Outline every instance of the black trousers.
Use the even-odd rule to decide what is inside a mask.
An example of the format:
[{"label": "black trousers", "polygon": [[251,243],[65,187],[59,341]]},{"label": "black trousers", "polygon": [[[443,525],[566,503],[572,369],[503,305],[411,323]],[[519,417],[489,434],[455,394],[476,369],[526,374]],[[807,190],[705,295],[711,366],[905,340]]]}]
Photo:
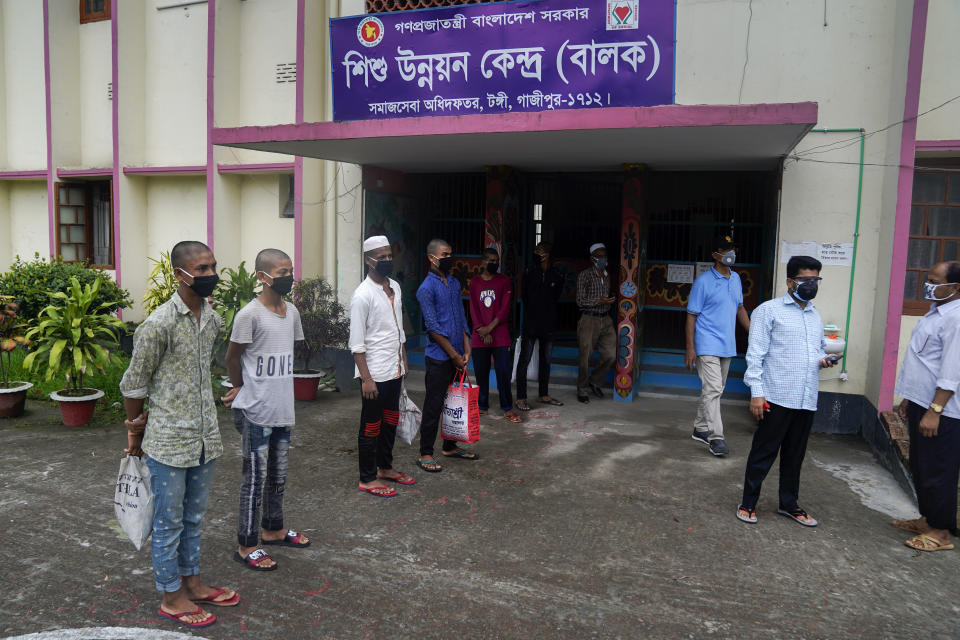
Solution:
[{"label": "black trousers", "polygon": [[549,383],[553,335],[548,333],[541,335],[524,335],[521,340],[521,347],[517,365],[516,384],[517,399],[527,399],[527,369],[532,358],[535,343],[539,342],[538,385],[539,397],[549,397]]},{"label": "black trousers", "polygon": [[910,465],[917,494],[919,511],[931,527],[938,529],[954,529],[957,525],[957,489],[960,472],[960,420],[941,415],[937,436],[925,437],[919,433],[919,423],[927,409],[910,401],[907,412],[910,446]]},{"label": "black trousers", "polygon": [[376,479],[378,468],[387,470],[392,468],[393,449],[399,417],[399,404],[403,378],[399,378],[386,382],[375,382],[379,394],[377,398],[370,400],[362,398],[361,422],[358,440],[360,481],[366,483]]},{"label": "black trousers", "polygon": [[[423,406],[420,436],[420,456],[432,456],[434,452],[434,445],[440,425],[440,421],[447,389],[456,375],[457,369],[451,360],[438,360],[425,356],[425,379],[426,395]],[[442,447],[443,451],[452,451],[458,449],[458,442],[444,439]]]},{"label": "black trousers", "polygon": [[762,484],[779,452],[780,464],[779,505],[782,509],[790,510],[798,507],[800,473],[815,412],[801,409],[791,409],[770,403],[770,410],[760,422],[754,435],[746,467],[743,495],[741,504],[748,509],[754,509],[758,501]]},{"label": "black trousers", "polygon": [[479,390],[478,397],[478,406],[480,410],[489,410],[489,395],[491,360],[495,370],[501,411],[510,411],[513,407],[510,381],[512,364],[509,345],[499,347],[474,347],[472,351],[472,360]]}]

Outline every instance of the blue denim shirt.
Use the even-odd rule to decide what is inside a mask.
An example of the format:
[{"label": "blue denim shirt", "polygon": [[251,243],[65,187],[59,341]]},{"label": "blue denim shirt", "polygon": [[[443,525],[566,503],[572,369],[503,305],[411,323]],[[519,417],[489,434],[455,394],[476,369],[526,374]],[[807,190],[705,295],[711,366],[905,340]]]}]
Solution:
[{"label": "blue denim shirt", "polygon": [[[470,329],[466,322],[461,295],[461,285],[455,277],[448,275],[446,284],[434,271],[430,271],[418,290],[416,296],[420,304],[427,331],[439,334],[447,338],[456,352],[460,354],[464,354],[464,331],[469,335]],[[448,360],[449,356],[438,344],[431,340],[426,347],[425,355],[436,360]]]}]

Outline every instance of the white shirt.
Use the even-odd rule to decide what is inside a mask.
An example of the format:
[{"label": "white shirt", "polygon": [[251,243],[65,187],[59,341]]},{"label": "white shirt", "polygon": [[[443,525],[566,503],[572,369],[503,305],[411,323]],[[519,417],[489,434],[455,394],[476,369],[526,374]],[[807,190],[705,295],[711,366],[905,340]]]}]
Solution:
[{"label": "white shirt", "polygon": [[944,408],[943,415],[952,418],[960,418],[960,352],[960,299],[941,305],[931,305],[931,309],[919,322],[912,332],[909,345],[902,364],[895,391],[896,395],[927,408],[933,400],[937,388],[955,392]]},{"label": "white shirt", "polygon": [[825,358],[822,318],[811,301],[802,309],[789,293],[764,303],[755,309],[751,317],[748,348],[746,358],[748,366],[743,379],[745,384],[750,387],[752,397],[764,397],[767,401],[787,408],[817,411],[820,360]]},{"label": "white shirt", "polygon": [[[371,376],[375,382],[383,382],[393,380],[404,374],[401,352],[405,337],[403,327],[401,292],[398,283],[392,279],[388,279],[390,287],[394,292],[392,308],[389,297],[381,285],[376,283],[368,276],[355,290],[350,303],[350,327],[349,346],[352,353],[366,353],[366,362]],[[355,377],[360,377],[359,369],[355,367]]]}]

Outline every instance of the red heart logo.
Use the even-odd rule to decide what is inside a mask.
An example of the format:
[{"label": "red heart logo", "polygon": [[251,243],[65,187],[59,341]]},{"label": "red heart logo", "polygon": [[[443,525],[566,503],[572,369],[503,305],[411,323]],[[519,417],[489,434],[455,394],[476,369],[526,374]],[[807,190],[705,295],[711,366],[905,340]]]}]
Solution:
[{"label": "red heart logo", "polygon": [[622,5],[614,8],[614,13],[618,18],[621,24],[625,23],[627,17],[630,13],[630,7]]}]

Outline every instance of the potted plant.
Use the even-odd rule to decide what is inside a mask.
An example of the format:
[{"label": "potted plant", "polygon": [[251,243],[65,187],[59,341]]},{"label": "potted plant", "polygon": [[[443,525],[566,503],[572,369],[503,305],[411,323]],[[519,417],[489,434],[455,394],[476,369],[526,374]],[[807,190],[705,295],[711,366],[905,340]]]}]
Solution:
[{"label": "potted plant", "polygon": [[20,334],[23,327],[18,321],[18,305],[8,296],[0,296],[0,418],[17,417],[23,413],[27,391],[33,386],[31,382],[21,381],[10,381],[12,368],[11,355],[16,348],[29,346],[29,340]]},{"label": "potted plant", "polygon": [[[346,317],[344,308],[337,299],[336,293],[328,282],[322,278],[305,278],[296,282],[292,291],[293,302],[299,312],[305,340],[295,343],[296,360],[302,367],[294,370],[294,397],[299,400],[315,400],[319,383],[326,374],[310,367],[322,348],[337,348],[349,357],[349,352],[345,349],[349,335],[349,321]],[[342,377],[345,364],[344,355],[339,355],[337,371]],[[352,356],[350,356],[350,374],[348,378],[352,379]]]},{"label": "potted plant", "polygon": [[102,280],[98,279],[91,284],[81,285],[75,276],[71,281],[67,291],[50,294],[53,302],[40,312],[37,325],[27,333],[26,337],[34,342],[34,348],[24,360],[23,367],[30,371],[45,371],[46,381],[63,374],[67,380],[68,388],[50,394],[51,399],[58,401],[63,422],[67,426],[76,427],[88,424],[92,418],[96,403],[103,395],[103,391],[83,387],[84,376],[90,368],[103,372],[110,363],[119,363],[119,357],[104,347],[118,345],[117,336],[125,331],[124,322],[110,315],[111,302],[94,305]]}]

